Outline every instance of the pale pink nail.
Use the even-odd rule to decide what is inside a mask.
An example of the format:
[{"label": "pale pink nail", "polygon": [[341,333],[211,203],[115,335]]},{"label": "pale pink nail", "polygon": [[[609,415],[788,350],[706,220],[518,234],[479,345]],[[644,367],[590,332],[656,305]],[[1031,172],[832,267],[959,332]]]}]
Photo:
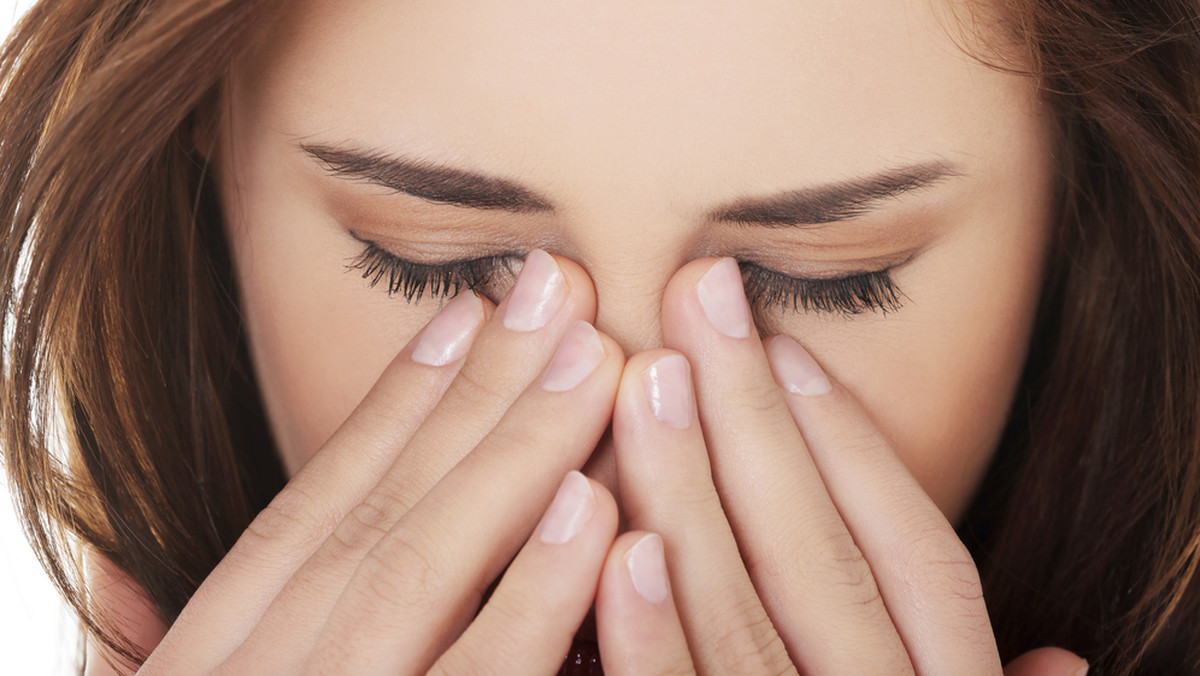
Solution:
[{"label": "pale pink nail", "polygon": [[690,427],[695,414],[695,408],[692,390],[689,364],[682,355],[669,355],[659,359],[643,372],[643,384],[649,406],[656,419],[669,426],[678,429],[686,429]]},{"label": "pale pink nail", "polygon": [[503,318],[503,325],[509,330],[521,332],[532,332],[545,326],[562,305],[566,297],[565,279],[553,257],[541,250],[533,250],[526,257],[517,281],[509,295]]},{"label": "pale pink nail", "polygon": [[781,335],[771,339],[767,346],[768,359],[777,380],[787,391],[805,396],[818,396],[832,392],[832,385],[823,371],[803,347],[790,337]]},{"label": "pale pink nail", "polygon": [[1085,660],[1082,666],[1079,670],[1075,672],[1075,676],[1087,676],[1090,669],[1090,665]]},{"label": "pale pink nail", "polygon": [[432,366],[441,366],[452,363],[464,357],[485,317],[480,298],[470,291],[464,291],[450,301],[422,332],[411,354],[411,359],[416,362]]},{"label": "pale pink nail", "polygon": [[539,531],[539,537],[542,542],[553,544],[562,544],[568,542],[580,532],[592,516],[596,508],[595,496],[587,479],[577,471],[570,471],[561,484],[551,505],[543,517]]},{"label": "pale pink nail", "polygon": [[592,325],[583,321],[577,321],[565,335],[541,380],[542,389],[553,392],[562,392],[570,390],[582,383],[604,360],[606,355],[603,343]]},{"label": "pale pink nail", "polygon": [[730,258],[725,258],[716,262],[699,281],[696,288],[698,299],[710,324],[717,332],[732,338],[747,338],[750,334],[751,322],[749,305],[746,299],[741,273],[736,262]]},{"label": "pale pink nail", "polygon": [[652,604],[658,604],[666,599],[669,591],[663,543],[659,535],[651,533],[645,536],[630,548],[625,555],[625,561],[634,589],[646,601]]}]

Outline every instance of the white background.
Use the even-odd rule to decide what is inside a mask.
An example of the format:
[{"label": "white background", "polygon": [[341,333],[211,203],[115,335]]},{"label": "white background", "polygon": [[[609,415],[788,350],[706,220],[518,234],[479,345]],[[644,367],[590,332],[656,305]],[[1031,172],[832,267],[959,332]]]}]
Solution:
[{"label": "white background", "polygon": [[[77,625],[45,575],[26,542],[13,512],[4,476],[0,472],[0,673],[36,676],[56,676],[77,673],[76,650],[78,635]],[[0,0],[0,35],[7,36],[18,17],[34,4],[33,0]]]}]

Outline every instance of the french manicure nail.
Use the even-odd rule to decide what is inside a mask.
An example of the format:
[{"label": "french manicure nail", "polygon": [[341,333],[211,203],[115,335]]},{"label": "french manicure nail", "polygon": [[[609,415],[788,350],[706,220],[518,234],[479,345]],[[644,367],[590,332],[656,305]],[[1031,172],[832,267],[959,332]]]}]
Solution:
[{"label": "french manicure nail", "polygon": [[809,397],[827,394],[833,390],[829,380],[815,360],[794,340],[787,336],[781,335],[771,339],[767,347],[768,359],[777,380],[787,391]]},{"label": "french manicure nail", "polygon": [[750,334],[751,321],[749,305],[746,299],[741,273],[736,262],[730,258],[725,258],[716,262],[697,283],[696,292],[704,313],[710,324],[717,332],[732,338],[747,338]]},{"label": "french manicure nail", "polygon": [[643,372],[643,384],[648,403],[655,418],[666,425],[678,429],[686,429],[690,427],[695,414],[695,409],[692,391],[689,364],[682,355],[669,355],[659,359]]},{"label": "french manicure nail", "polygon": [[603,343],[592,325],[583,321],[577,321],[563,338],[541,381],[542,389],[553,392],[562,392],[570,390],[582,383],[604,360],[606,355]]},{"label": "french manicure nail", "polygon": [[503,319],[503,326],[511,331],[530,332],[539,329],[546,325],[562,305],[566,297],[565,279],[553,257],[541,250],[533,250],[526,257],[517,281],[510,292]]},{"label": "french manicure nail", "polygon": [[539,537],[542,542],[553,544],[564,544],[580,533],[597,508],[595,496],[587,479],[577,471],[571,471],[566,475],[540,524]]},{"label": "french manicure nail", "polygon": [[471,292],[467,291],[459,294],[447,304],[435,318],[429,323],[421,334],[411,354],[411,359],[415,362],[433,366],[443,366],[454,362],[465,356],[477,330],[484,320],[483,307],[480,298]]},{"label": "french manicure nail", "polygon": [[645,536],[632,546],[625,555],[625,563],[635,590],[644,600],[652,604],[659,604],[668,597],[668,583],[663,543],[659,535],[651,533]]}]

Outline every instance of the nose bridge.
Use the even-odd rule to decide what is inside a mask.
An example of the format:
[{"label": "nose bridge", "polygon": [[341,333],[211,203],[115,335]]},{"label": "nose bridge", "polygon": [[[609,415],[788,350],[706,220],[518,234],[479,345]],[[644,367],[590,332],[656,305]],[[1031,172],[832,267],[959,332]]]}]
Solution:
[{"label": "nose bridge", "polygon": [[603,255],[590,256],[591,263],[588,267],[596,290],[597,302],[596,328],[613,338],[627,355],[662,346],[661,315],[661,299],[665,288],[672,275],[684,263],[684,255],[661,243],[653,247],[635,246],[613,247]]}]

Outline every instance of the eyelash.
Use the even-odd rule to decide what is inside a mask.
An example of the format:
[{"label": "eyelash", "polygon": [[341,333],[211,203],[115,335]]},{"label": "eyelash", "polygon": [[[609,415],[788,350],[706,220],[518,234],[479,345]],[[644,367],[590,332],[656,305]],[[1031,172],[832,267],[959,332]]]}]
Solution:
[{"label": "eyelash", "polygon": [[453,296],[464,289],[478,289],[486,285],[499,272],[512,272],[513,255],[501,255],[457,260],[434,264],[419,263],[397,257],[372,242],[360,239],[365,245],[364,250],[346,268],[361,270],[361,277],[368,280],[368,286],[373,288],[386,279],[388,295],[400,294],[409,303],[420,300],[427,291],[432,298]]},{"label": "eyelash", "polygon": [[753,306],[765,308],[777,307],[785,310],[852,315],[858,315],[868,311],[876,311],[885,315],[900,309],[903,294],[891,277],[890,268],[830,278],[808,278],[796,277],[765,268],[742,260],[739,264],[742,271],[747,298]]},{"label": "eyelash", "polygon": [[[747,297],[751,305],[765,309],[774,307],[794,311],[859,315],[869,310],[886,314],[900,309],[902,293],[891,278],[890,269],[823,279],[795,277],[745,261],[739,261]],[[371,288],[386,280],[388,296],[399,294],[409,303],[420,300],[428,291],[430,298],[451,297],[464,289],[476,290],[486,286],[497,273],[513,273],[514,255],[499,255],[429,264],[402,259],[386,251],[373,242],[355,237],[365,244],[364,250],[347,265],[347,269],[361,270],[361,276]]]}]

